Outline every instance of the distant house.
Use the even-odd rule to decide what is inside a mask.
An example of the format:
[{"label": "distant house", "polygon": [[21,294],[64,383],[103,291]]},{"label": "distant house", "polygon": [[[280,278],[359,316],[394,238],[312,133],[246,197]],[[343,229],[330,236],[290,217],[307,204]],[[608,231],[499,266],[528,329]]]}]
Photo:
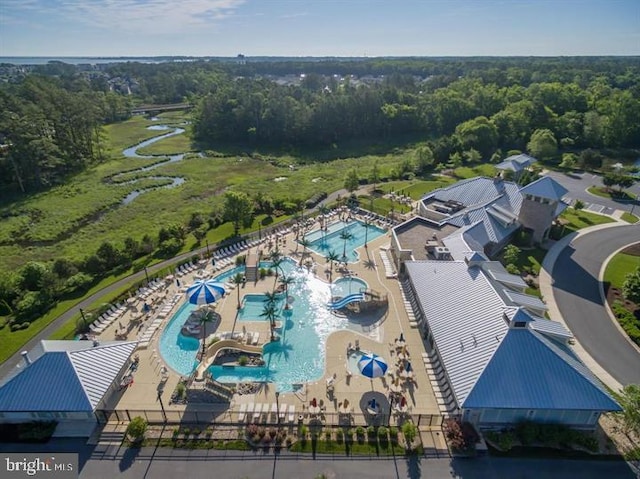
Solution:
[{"label": "distant house", "polygon": [[56,420],[58,424],[55,435],[60,436],[89,436],[97,424],[96,410],[103,408],[117,391],[131,364],[131,355],[137,346],[137,342],[112,341],[100,343],[88,341],[42,341],[39,345],[29,352],[23,352],[24,363],[9,375],[3,379],[0,388],[0,422],[7,423],[28,422],[36,420]]},{"label": "distant house", "polygon": [[568,345],[571,335],[562,325],[543,317],[546,307],[540,299],[524,293],[525,284],[519,276],[509,274],[500,263],[489,261],[479,252],[468,252],[465,259],[452,261],[406,261],[404,287],[408,293],[417,319],[430,346],[432,370],[430,376],[442,411],[462,418],[483,428],[503,427],[524,420],[547,423],[561,423],[576,428],[593,429],[603,412],[620,411],[620,407],[602,385],[577,357]]},{"label": "distant house", "polygon": [[504,171],[508,171],[512,172],[514,181],[518,181],[524,172],[532,165],[538,161],[536,158],[523,154],[510,156],[495,166],[498,169]]}]

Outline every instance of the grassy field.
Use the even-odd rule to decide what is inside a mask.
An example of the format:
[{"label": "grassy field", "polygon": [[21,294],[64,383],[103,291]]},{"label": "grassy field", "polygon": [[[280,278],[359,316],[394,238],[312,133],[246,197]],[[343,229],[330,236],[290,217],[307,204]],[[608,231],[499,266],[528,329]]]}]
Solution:
[{"label": "grassy field", "polygon": [[637,216],[633,215],[628,212],[624,212],[621,217],[621,219],[629,223],[634,224],[638,222],[639,220],[639,218]]},{"label": "grassy field", "polygon": [[[158,159],[132,159],[116,157],[70,179],[66,184],[18,202],[2,205],[0,212],[5,217],[0,225],[0,268],[17,269],[28,259],[45,261],[60,257],[79,259],[95,251],[102,242],[108,240],[120,245],[128,235],[138,240],[145,234],[156,235],[161,226],[176,223],[185,223],[193,212],[207,213],[221,207],[221,195],[228,189],[238,189],[253,195],[262,192],[274,198],[283,198],[289,200],[306,199],[322,191],[329,193],[343,187],[344,172],[355,166],[363,175],[368,173],[375,160],[381,167],[391,169],[403,160],[399,155],[367,156],[299,166],[290,171],[288,164],[297,164],[296,158],[285,156],[263,159],[257,154],[253,157],[191,158],[176,163],[165,163],[151,171],[134,173],[143,180],[136,184],[112,183],[111,178],[116,180],[126,179],[134,174],[118,175],[124,172],[155,163]],[[146,129],[152,122],[137,115],[128,121],[107,127],[109,149],[118,151],[157,133]],[[158,175],[185,178],[185,184],[174,188],[163,188],[145,192],[128,205],[121,205],[121,201],[126,195],[142,186],[156,185],[157,181],[145,177]],[[209,232],[209,243],[226,238],[233,232],[229,224]],[[195,238],[189,238],[184,249],[189,250],[195,243]]]},{"label": "grassy field", "polygon": [[597,196],[609,199],[620,200],[631,200],[633,199],[632,195],[624,191],[620,192],[616,190],[609,190],[605,188],[601,187],[591,186],[586,190],[590,193]]},{"label": "grassy field", "polygon": [[605,216],[580,210],[576,210],[572,208],[569,208],[562,213],[561,218],[569,222],[565,227],[559,229],[563,229],[562,236],[565,236],[580,229],[596,225],[610,223],[615,220]]},{"label": "grassy field", "polygon": [[429,180],[392,181],[378,184],[376,188],[386,193],[393,192],[409,196],[414,200],[418,200],[425,194],[438,188],[442,188],[455,182],[456,180],[448,176],[439,176]]},{"label": "grassy field", "polygon": [[484,176],[491,177],[495,176],[497,171],[494,165],[490,164],[482,164],[474,167],[459,167],[454,170],[454,174],[457,178],[461,179],[465,179],[472,178],[478,176]]},{"label": "grassy field", "polygon": [[625,280],[625,276],[633,271],[640,266],[640,256],[631,255],[623,253],[618,253],[608,262],[604,275],[604,282],[615,288],[621,288]]}]

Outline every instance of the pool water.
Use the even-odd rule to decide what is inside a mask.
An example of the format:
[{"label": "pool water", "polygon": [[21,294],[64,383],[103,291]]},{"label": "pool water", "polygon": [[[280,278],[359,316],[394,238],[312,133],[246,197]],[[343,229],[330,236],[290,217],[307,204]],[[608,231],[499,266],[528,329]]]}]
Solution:
[{"label": "pool water", "polygon": [[[347,222],[341,221],[331,224],[326,232],[319,230],[315,230],[304,236],[310,243],[309,248],[321,256],[325,256],[330,252],[336,252],[342,261],[343,251],[346,255],[346,261],[351,263],[358,262],[358,255],[356,249],[364,245],[365,241],[365,235],[368,242],[373,240],[384,234],[383,230],[374,225],[369,224],[368,227],[362,222],[355,220]],[[345,241],[340,236],[343,231],[348,232],[352,237],[346,241],[346,251],[345,248]]]},{"label": "pool water", "polygon": [[163,332],[159,344],[160,353],[167,364],[171,368],[181,375],[189,375],[197,365],[196,357],[200,344],[199,340],[189,336],[185,336],[181,334],[181,329],[185,322],[189,317],[191,312],[198,306],[185,302],[174,315]]},{"label": "pool water", "polygon": [[[331,287],[325,282],[315,277],[305,268],[298,267],[297,263],[288,259],[280,265],[286,275],[295,279],[289,287],[291,310],[285,310],[284,293],[277,303],[278,313],[277,321],[282,325],[276,331],[281,341],[266,344],[263,348],[264,367],[212,366],[209,369],[215,379],[224,383],[253,382],[273,382],[280,391],[294,391],[300,384],[319,379],[324,373],[325,365],[326,339],[334,331],[350,328],[348,319],[331,313],[327,306],[332,296],[342,296],[366,288],[368,283],[358,278],[340,278]],[[180,334],[181,327],[195,306],[186,303],[182,306],[170,321],[160,340],[160,352],[169,366],[182,375],[189,375],[197,365],[196,356],[199,345],[198,340]],[[247,331],[251,331],[251,321],[268,321],[261,316],[264,306],[264,294],[246,294],[242,300],[242,306],[238,317]],[[215,279],[221,281],[238,271],[231,271]],[[274,279],[267,277],[266,282]]]},{"label": "pool water", "polygon": [[344,277],[346,278],[340,278],[333,282],[332,286],[331,291],[333,297],[344,297],[348,295],[353,293],[357,293],[366,290],[368,287],[367,282],[359,278],[349,277],[351,278]]}]

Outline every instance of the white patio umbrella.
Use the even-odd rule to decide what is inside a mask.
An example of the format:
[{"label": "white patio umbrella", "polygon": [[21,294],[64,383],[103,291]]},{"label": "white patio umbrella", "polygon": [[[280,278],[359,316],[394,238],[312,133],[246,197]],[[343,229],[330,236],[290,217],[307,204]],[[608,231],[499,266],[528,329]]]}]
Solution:
[{"label": "white patio umbrella", "polygon": [[367,377],[372,378],[382,377],[386,373],[388,366],[383,358],[373,353],[367,353],[369,354],[364,354],[358,362],[358,368],[361,373],[362,374]]},{"label": "white patio umbrella", "polygon": [[209,280],[200,280],[188,287],[186,292],[188,300],[191,304],[195,304],[200,305],[213,303],[224,296],[226,292],[224,285],[221,283]]}]

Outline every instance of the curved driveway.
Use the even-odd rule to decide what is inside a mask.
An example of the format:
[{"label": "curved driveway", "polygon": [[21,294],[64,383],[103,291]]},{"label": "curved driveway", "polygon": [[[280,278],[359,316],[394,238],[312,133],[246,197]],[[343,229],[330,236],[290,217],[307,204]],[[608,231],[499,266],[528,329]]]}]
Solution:
[{"label": "curved driveway", "polygon": [[622,385],[633,383],[640,384],[640,352],[630,344],[628,340],[613,323],[604,307],[602,296],[600,292],[599,273],[604,262],[611,253],[626,245],[640,241],[640,223],[636,224],[602,229],[576,238],[560,252],[552,270],[554,299],[567,325],[584,349],[591,355],[593,359]]}]

